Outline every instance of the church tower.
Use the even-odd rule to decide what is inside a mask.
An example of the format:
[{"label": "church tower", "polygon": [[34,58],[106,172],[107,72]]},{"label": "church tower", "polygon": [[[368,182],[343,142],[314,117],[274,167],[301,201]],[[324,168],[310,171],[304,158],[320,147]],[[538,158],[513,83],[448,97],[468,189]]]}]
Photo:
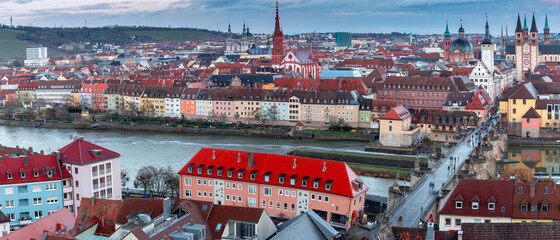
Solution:
[{"label": "church tower", "polygon": [[524,46],[525,41],[524,40],[525,35],[524,28],[523,30],[521,23],[520,16],[518,13],[517,26],[516,24],[515,35],[515,57],[516,73],[516,77],[517,81],[521,81],[524,79],[523,76],[523,69],[528,68],[529,62],[528,58],[526,62],[524,60],[525,54],[529,55],[528,54],[528,45]]},{"label": "church tower", "polygon": [[284,57],[283,38],[283,33],[280,27],[279,21],[278,8],[278,2],[276,2],[276,10],[275,29],[273,35],[273,44],[272,59],[272,63],[273,67],[279,68],[280,65]]},{"label": "church tower", "polygon": [[547,15],[545,15],[545,19],[544,34],[544,44],[546,45],[550,44],[550,30],[549,28]]},{"label": "church tower", "polygon": [[534,70],[538,63],[539,54],[538,45],[539,40],[538,37],[538,30],[536,24],[535,16],[533,12],[532,22],[530,32],[530,38],[531,36],[530,43],[530,66],[529,70],[532,71]]},{"label": "church tower", "polygon": [[448,28],[448,22],[446,18],[446,30],[444,33],[443,47],[444,49],[444,59],[448,61],[449,59],[449,51],[451,43],[451,35]]},{"label": "church tower", "polygon": [[490,74],[493,74],[494,68],[494,56],[495,46],[492,42],[491,37],[489,31],[488,18],[486,15],[485,36],[482,43],[481,44],[481,50],[482,60],[483,62],[490,71]]}]

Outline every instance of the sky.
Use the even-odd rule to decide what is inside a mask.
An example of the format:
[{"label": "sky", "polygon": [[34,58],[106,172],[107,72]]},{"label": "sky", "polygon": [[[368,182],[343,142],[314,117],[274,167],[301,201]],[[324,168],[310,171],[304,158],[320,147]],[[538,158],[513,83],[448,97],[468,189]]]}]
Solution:
[{"label": "sky", "polygon": [[[456,34],[461,17],[466,33],[484,33],[485,14],[488,14],[491,34],[498,37],[502,26],[507,27],[511,36],[514,32],[517,14],[527,14],[528,26],[534,11],[540,33],[544,25],[544,19],[547,12],[551,33],[560,32],[560,15],[554,13],[560,11],[560,0],[279,0],[280,22],[285,34],[291,34],[311,32],[332,32],[341,31],[361,33],[372,32],[378,33],[399,32],[421,34],[441,34],[445,29],[445,20],[449,20],[450,31]],[[272,33],[274,29],[275,1],[271,0],[0,0],[0,23],[9,24],[12,15],[14,25],[27,25],[49,27],[72,27],[81,26],[96,27],[110,25],[137,25],[167,27],[191,27],[222,31],[227,31],[227,24],[231,23],[232,31],[241,32],[244,21],[253,33]]]}]

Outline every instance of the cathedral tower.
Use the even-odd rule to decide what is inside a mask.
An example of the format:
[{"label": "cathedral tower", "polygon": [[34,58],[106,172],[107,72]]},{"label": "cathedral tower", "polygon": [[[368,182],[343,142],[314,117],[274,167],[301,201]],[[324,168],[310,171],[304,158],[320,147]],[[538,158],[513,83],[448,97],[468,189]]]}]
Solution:
[{"label": "cathedral tower", "polygon": [[494,68],[494,56],[495,46],[492,42],[491,37],[489,31],[488,18],[486,15],[485,36],[481,45],[481,50],[482,60],[483,62],[490,71],[490,74],[493,74]]},{"label": "cathedral tower", "polygon": [[538,30],[536,24],[535,16],[533,12],[532,22],[530,32],[530,64],[529,71],[533,71],[536,66],[537,66],[538,62],[539,55],[538,42],[539,42],[538,35]]},{"label": "cathedral tower", "polygon": [[273,44],[272,59],[272,63],[273,67],[279,68],[280,65],[284,57],[283,38],[283,33],[280,27],[279,21],[278,8],[278,2],[276,2],[276,12],[275,25],[275,29],[273,35]]},{"label": "cathedral tower", "polygon": [[528,56],[528,45],[524,46],[525,42],[524,40],[525,36],[525,32],[521,24],[520,16],[518,13],[517,26],[516,24],[515,35],[515,58],[516,72],[516,76],[518,81],[522,81],[523,79],[523,75],[524,69],[528,68],[529,62],[528,58],[525,66],[525,63],[524,58],[527,53],[527,58]]}]

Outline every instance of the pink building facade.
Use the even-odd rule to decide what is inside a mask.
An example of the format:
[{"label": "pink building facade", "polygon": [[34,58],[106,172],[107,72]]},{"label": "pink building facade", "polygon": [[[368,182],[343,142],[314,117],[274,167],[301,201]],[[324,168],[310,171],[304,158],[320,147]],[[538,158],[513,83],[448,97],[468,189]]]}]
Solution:
[{"label": "pink building facade", "polygon": [[344,162],[290,156],[227,150],[203,148],[179,171],[181,191],[181,198],[184,199],[215,202],[213,204],[264,208],[272,217],[287,218],[293,218],[309,210],[313,210],[319,215],[334,226],[348,228],[354,219],[362,216],[367,188],[355,173]]}]

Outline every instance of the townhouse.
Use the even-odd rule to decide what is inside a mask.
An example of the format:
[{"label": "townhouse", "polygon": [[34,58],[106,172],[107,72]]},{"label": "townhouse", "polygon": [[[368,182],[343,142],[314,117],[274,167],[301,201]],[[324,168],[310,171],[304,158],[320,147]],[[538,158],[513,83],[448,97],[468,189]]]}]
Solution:
[{"label": "townhouse", "polygon": [[28,107],[32,105],[36,98],[36,91],[39,84],[39,82],[37,81],[20,81],[20,82],[16,91],[16,95],[20,105],[26,107]]},{"label": "townhouse", "polygon": [[275,116],[276,120],[283,121],[288,121],[289,111],[289,107],[288,100],[289,96],[286,91],[267,91],[263,94],[263,98],[261,102],[261,111],[264,113],[268,113]]},{"label": "townhouse", "polygon": [[292,218],[304,213],[311,209],[333,226],[348,228],[354,219],[363,215],[365,199],[365,194],[368,188],[358,176],[343,162],[291,156],[218,149],[202,148],[178,173],[180,177],[181,198],[191,200],[210,201],[217,205],[244,206],[266,209],[268,214],[275,217]]},{"label": "townhouse", "polygon": [[73,194],[72,198],[74,202],[74,208],[73,212],[77,212],[82,197],[93,197],[103,199],[109,199],[120,200],[122,195],[120,159],[120,154],[109,150],[86,141],[80,138],[60,149],[59,148],[60,159],[62,166],[71,173],[74,179],[72,183]]},{"label": "townhouse", "polygon": [[64,103],[66,99],[71,99],[70,95],[73,90],[81,88],[81,82],[68,80],[66,81],[60,81],[57,80],[53,81],[40,81],[37,87],[36,94],[36,99],[41,100],[48,104],[59,104]]},{"label": "townhouse", "polygon": [[21,157],[0,159],[0,196],[2,207],[2,211],[10,220],[11,228],[17,229],[36,221],[65,207],[73,209],[73,205],[68,197],[72,190],[68,185],[72,180],[72,177],[68,171],[61,167],[56,155],[39,155],[35,156],[25,156]]},{"label": "townhouse", "polygon": [[180,117],[181,115],[180,111],[181,109],[181,100],[180,100],[182,92],[183,92],[183,88],[179,87],[168,87],[165,93],[165,100],[164,98],[165,104],[165,113],[164,113],[166,117]]},{"label": "townhouse", "polygon": [[197,114],[197,105],[196,105],[198,93],[199,93],[200,89],[194,88],[184,88],[182,94],[181,93],[180,106],[180,114],[182,117],[189,116],[196,116]]},{"label": "townhouse", "polygon": [[213,89],[200,89],[195,102],[196,110],[196,115],[204,118],[210,115],[213,115],[212,103],[212,99],[214,95],[215,90]]}]

